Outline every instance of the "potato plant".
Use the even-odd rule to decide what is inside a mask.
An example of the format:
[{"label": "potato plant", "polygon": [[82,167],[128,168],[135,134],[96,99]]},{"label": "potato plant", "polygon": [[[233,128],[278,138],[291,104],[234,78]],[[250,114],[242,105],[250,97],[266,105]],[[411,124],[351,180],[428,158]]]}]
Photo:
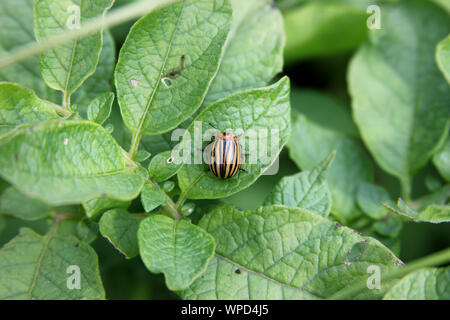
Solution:
[{"label": "potato plant", "polygon": [[[52,0],[0,0],[0,299],[405,299],[450,299],[450,207],[447,200],[450,194],[450,7],[448,1],[414,0],[326,0],[180,0],[176,1]],[[211,141],[229,132],[236,143],[218,144],[211,152]],[[208,164],[215,157],[223,160],[220,174],[209,171]],[[434,247],[419,248],[430,237],[436,239]],[[418,250],[405,255],[408,245]]]}]

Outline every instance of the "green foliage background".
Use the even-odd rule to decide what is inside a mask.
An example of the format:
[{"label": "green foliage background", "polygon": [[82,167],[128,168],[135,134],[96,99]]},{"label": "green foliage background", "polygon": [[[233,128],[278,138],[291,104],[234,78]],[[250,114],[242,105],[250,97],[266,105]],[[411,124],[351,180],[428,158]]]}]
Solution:
[{"label": "green foliage background", "polygon": [[[248,0],[186,0],[172,2],[141,17],[57,46],[19,62],[0,68],[0,271],[0,299],[327,299],[450,299],[450,208],[448,204],[450,171],[450,5],[445,0]],[[238,127],[243,129],[276,128],[280,129],[279,170],[275,175],[261,175],[267,166],[260,162],[244,168],[249,172],[225,181],[206,173],[203,165],[178,165],[167,162],[172,148],[171,130],[184,127],[193,132],[192,120],[203,120],[203,130],[212,122],[220,128]],[[64,0],[0,0],[0,63],[21,47],[36,40],[42,44],[58,32],[66,32],[67,7],[76,3],[81,9],[81,25],[91,18],[145,4],[146,0]],[[82,268],[82,290],[65,289],[68,261]],[[366,289],[367,265],[381,266],[382,290]],[[381,30],[369,30],[366,25],[369,4],[381,6]],[[182,54],[187,56],[180,74],[164,83],[162,78],[179,65]]]}]

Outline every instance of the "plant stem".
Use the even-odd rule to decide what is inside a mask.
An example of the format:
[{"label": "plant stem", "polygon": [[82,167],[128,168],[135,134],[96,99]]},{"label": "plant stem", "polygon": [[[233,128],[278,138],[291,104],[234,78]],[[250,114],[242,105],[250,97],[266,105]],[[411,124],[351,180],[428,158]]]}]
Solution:
[{"label": "plant stem", "polygon": [[182,217],[182,216],[178,211],[178,209],[176,205],[171,198],[167,195],[166,194],[166,199],[167,207],[169,208],[173,215],[173,217],[175,220],[176,221],[180,220]]},{"label": "plant stem", "polygon": [[[169,195],[168,195],[163,191],[166,195],[166,201],[167,207],[170,211],[172,215],[176,222],[182,218],[182,216],[178,211],[178,209],[176,205],[170,197]],[[147,179],[148,183],[149,183],[155,188],[161,189],[160,188],[158,184],[153,182],[150,178]]]},{"label": "plant stem", "polygon": [[[416,260],[404,266],[390,272],[382,278],[384,282],[394,279],[399,279],[411,272],[425,267],[438,266],[450,262],[450,248],[441,251],[427,256],[423,258]],[[366,282],[365,281],[356,284],[356,285],[348,287],[332,295],[328,299],[334,300],[351,299],[355,297],[359,293],[364,290],[368,290]]]},{"label": "plant stem", "polygon": [[100,16],[85,22],[81,28],[68,31],[50,37],[39,42],[31,42],[23,46],[22,46],[0,59],[0,68],[26,60],[28,58],[53,48],[74,40],[80,38],[93,34],[105,28],[109,28],[130,20],[140,17],[149,12],[154,10],[159,7],[165,6],[174,1],[175,0],[161,0],[157,1],[142,1],[134,3],[112,11],[105,16]]},{"label": "plant stem", "polygon": [[68,91],[64,91],[63,94],[63,109],[68,110],[66,111],[71,111],[70,100],[70,95],[66,92]]},{"label": "plant stem", "polygon": [[142,137],[142,130],[138,130],[135,134],[133,134],[132,142],[128,154],[130,159],[132,160],[134,157],[138,149],[141,137]]},{"label": "plant stem", "polygon": [[53,108],[54,108],[56,112],[65,117],[70,117],[73,113],[70,111],[58,105],[54,104],[53,103]]},{"label": "plant stem", "polygon": [[411,200],[411,182],[409,176],[408,177],[400,179],[401,186],[401,190],[402,196],[406,203],[409,203]]}]

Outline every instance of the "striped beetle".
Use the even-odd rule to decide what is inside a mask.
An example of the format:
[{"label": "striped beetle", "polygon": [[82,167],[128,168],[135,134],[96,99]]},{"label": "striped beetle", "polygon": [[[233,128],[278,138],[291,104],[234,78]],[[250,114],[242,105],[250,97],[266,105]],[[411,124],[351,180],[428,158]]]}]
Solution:
[{"label": "striped beetle", "polygon": [[[247,172],[247,171],[241,168],[243,154],[241,145],[240,145],[237,137],[230,133],[222,132],[215,136],[213,142],[207,147],[209,158],[209,170],[217,177],[221,179],[227,179],[233,177],[240,171]],[[217,129],[211,124],[210,124],[213,128]]]}]

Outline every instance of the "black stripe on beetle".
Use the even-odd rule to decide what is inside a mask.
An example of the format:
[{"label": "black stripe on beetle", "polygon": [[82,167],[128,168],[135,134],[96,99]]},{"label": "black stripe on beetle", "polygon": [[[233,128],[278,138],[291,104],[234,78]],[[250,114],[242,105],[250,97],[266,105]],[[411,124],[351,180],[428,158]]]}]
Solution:
[{"label": "black stripe on beetle", "polygon": [[232,134],[224,132],[216,135],[209,149],[209,169],[214,175],[221,179],[227,179],[233,177],[241,170],[242,160],[242,147],[239,143],[238,138]]}]

